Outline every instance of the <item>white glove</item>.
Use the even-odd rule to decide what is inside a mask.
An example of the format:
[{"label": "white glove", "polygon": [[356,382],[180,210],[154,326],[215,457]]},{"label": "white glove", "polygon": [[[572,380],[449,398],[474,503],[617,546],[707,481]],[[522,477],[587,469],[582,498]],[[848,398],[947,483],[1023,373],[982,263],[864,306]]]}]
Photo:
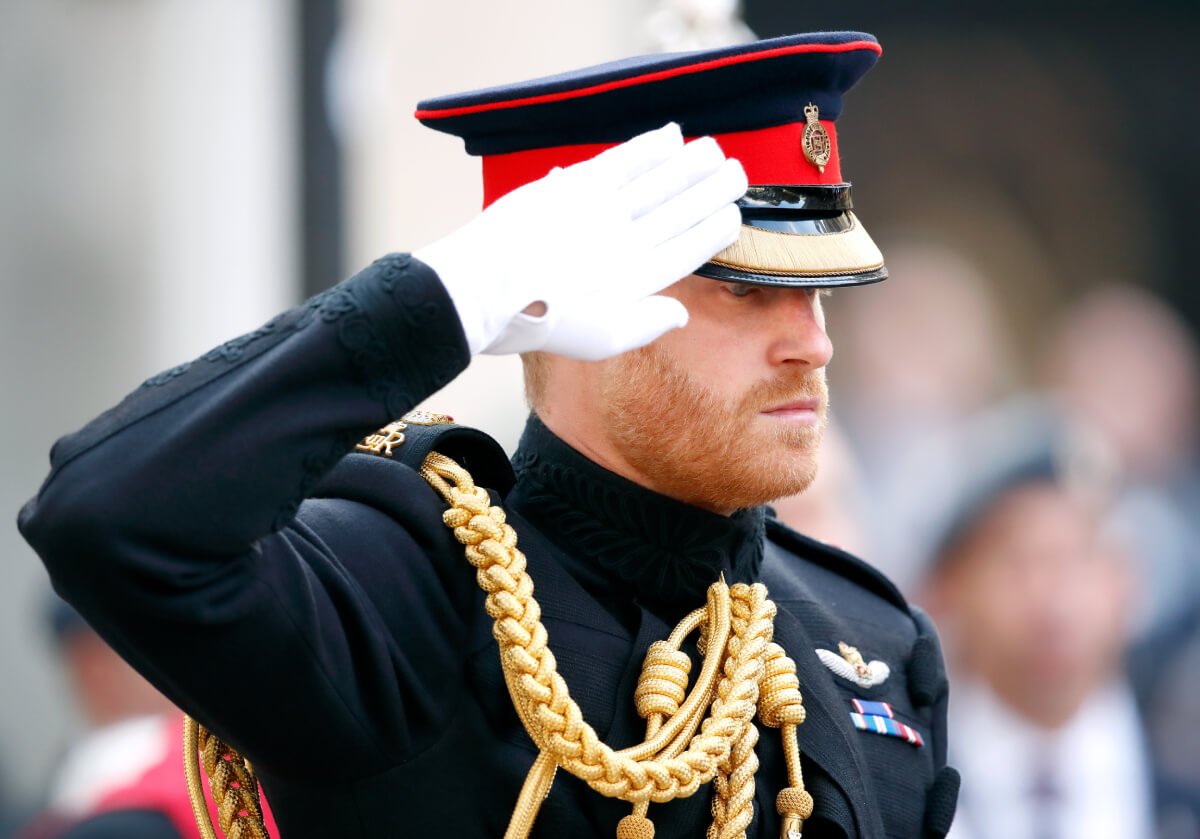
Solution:
[{"label": "white glove", "polygon": [[727,160],[715,141],[707,137],[684,145],[679,127],[673,123],[637,137],[590,160],[551,173],[504,196],[467,225],[413,254],[439,274],[457,310],[471,353],[501,354],[540,350],[586,360],[603,359],[648,344],[667,331],[687,324],[687,311],[680,302],[657,293],[693,271],[737,238],[741,215],[733,203],[748,187],[743,169],[736,160]]}]

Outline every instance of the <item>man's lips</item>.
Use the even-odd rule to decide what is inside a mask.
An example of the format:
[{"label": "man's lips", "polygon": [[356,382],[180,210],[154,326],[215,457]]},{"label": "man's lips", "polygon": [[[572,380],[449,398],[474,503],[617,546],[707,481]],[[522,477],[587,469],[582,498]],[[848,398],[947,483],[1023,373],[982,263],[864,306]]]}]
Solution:
[{"label": "man's lips", "polygon": [[819,415],[821,400],[816,398],[808,398],[794,400],[778,404],[761,411],[764,416],[780,419],[806,421],[815,422]]}]

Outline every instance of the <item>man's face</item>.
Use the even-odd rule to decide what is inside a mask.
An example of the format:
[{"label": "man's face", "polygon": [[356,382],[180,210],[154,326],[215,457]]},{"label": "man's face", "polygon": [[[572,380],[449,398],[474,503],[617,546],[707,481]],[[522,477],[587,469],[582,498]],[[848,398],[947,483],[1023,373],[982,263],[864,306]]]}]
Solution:
[{"label": "man's face", "polygon": [[690,503],[724,513],[804,490],[815,475],[817,452],[825,423],[828,397],[824,369],[832,354],[819,294],[816,290],[739,285],[690,276],[663,292],[680,300],[691,313],[687,327],[670,332],[651,345],[607,361],[600,376],[600,403],[610,444],[655,490]]}]

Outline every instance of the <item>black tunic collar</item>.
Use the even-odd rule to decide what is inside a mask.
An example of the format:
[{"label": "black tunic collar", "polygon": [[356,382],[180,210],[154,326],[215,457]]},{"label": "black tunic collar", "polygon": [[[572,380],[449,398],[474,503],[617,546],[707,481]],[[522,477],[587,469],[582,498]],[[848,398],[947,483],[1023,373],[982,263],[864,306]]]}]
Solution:
[{"label": "black tunic collar", "polygon": [[535,415],[530,417],[513,461],[518,480],[507,501],[514,511],[532,523],[560,550],[566,569],[602,602],[637,600],[650,608],[691,609],[703,605],[707,587],[723,573],[728,583],[755,580],[762,560],[765,536],[765,507],[755,507],[725,517],[648,490],[597,465],[553,434]]}]

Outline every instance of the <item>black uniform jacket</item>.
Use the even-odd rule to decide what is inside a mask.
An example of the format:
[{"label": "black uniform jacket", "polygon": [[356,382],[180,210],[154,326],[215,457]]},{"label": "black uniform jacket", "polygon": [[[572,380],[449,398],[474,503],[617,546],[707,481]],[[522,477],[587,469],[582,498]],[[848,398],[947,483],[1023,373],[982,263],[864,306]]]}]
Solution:
[{"label": "black uniform jacket", "polygon": [[[395,254],[251,333],[153,378],[51,452],[51,476],[20,514],[20,529],[46,563],[55,586],[115,647],[174,701],[248,755],[258,770],[284,837],[500,836],[536,752],[511,707],[475,574],[441,517],[445,504],[412,468],[431,446],[459,459],[505,505],[525,553],[560,671],[591,725],[614,748],[642,741],[645,729],[632,701],[644,651],[704,600],[705,587],[723,572],[728,581],[761,580],[779,607],[774,636],[797,662],[808,719],[798,730],[807,784],[817,803],[805,837],[913,837],[945,833],[958,783],[946,764],[946,683],[934,630],[879,573],[854,558],[788,530],[763,507],[721,517],[650,492],[598,467],[532,419],[511,468],[494,441],[467,428],[411,428],[393,458],[351,452],[356,443],[453,379],[470,360],[453,305],[431,268]],[[561,771],[534,827],[537,837],[610,836],[630,805],[602,797]],[[774,796],[787,782],[778,732],[763,728],[753,836],[778,836]],[[660,839],[703,836],[709,820],[709,787],[694,796],[649,809]],[[831,673],[813,650],[837,650],[841,640],[890,666],[888,680],[864,690]],[[919,732],[925,745],[854,728],[851,701],[858,698],[889,703],[896,719]]]}]

